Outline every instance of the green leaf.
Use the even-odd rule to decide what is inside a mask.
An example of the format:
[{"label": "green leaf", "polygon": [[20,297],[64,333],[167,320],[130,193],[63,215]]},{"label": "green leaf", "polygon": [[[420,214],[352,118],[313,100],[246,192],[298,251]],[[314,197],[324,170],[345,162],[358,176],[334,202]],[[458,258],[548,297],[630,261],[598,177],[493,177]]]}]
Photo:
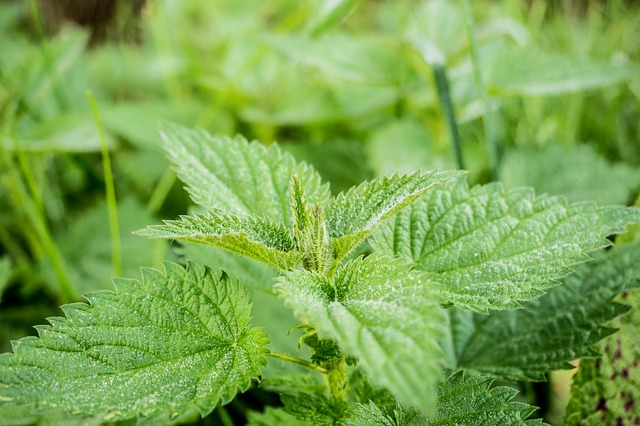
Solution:
[{"label": "green leaf", "polygon": [[281,395],[281,399],[284,405],[284,411],[290,414],[300,421],[307,422],[314,425],[319,425],[333,426],[342,418],[347,407],[347,401],[334,397],[329,398],[320,393],[306,393],[300,392],[294,395],[288,394]]},{"label": "green leaf", "polygon": [[423,279],[420,274],[413,272],[401,261],[378,256],[371,256],[364,259],[358,258],[339,267],[332,278],[307,271],[296,271],[285,274],[275,286],[276,292],[294,312],[297,318],[316,327],[319,333],[335,339],[343,353],[357,357],[361,366],[375,385],[385,387],[397,395],[402,401],[420,408],[427,412],[433,409],[436,383],[440,375],[442,354],[437,340],[443,336],[443,315],[431,284]]},{"label": "green leaf", "polygon": [[284,409],[280,408],[267,407],[264,412],[249,411],[248,416],[248,426],[272,426],[276,425],[281,426],[311,426],[314,424],[303,421],[286,412]]},{"label": "green leaf", "polygon": [[312,34],[321,34],[325,32],[330,28],[338,24],[348,16],[355,8],[357,6],[358,0],[331,0],[329,1],[317,3],[314,10],[310,14],[310,18],[305,28]]},{"label": "green leaf", "polygon": [[28,337],[14,342],[14,353],[0,355],[0,402],[33,403],[41,410],[53,409],[90,415],[101,414],[103,419],[112,421],[136,417],[159,422],[173,420],[196,413],[203,416],[211,412],[217,404],[229,402],[237,392],[248,388],[251,379],[257,377],[265,360],[266,334],[249,326],[250,307],[248,294],[240,285],[201,266],[189,262],[186,269],[167,262],[164,272],[143,268],[143,280],[115,279],[116,292],[100,292],[87,296],[91,304],[78,303],[62,306],[67,318],[54,317],[49,319],[51,326],[37,326],[40,338]]},{"label": "green leaf", "polygon": [[478,376],[464,379],[463,371],[459,371],[448,378],[438,386],[438,405],[437,414],[431,418],[426,417],[415,409],[398,404],[391,414],[387,409],[382,409],[372,403],[365,405],[358,404],[356,409],[351,411],[352,416],[343,423],[349,426],[367,426],[371,425],[388,426],[432,425],[447,426],[478,426],[483,425],[490,426],[539,425],[543,424],[541,419],[525,420],[536,410],[533,406],[520,402],[511,401],[517,393],[515,389],[503,386],[490,388],[493,378]]},{"label": "green leaf", "polygon": [[603,354],[603,358],[581,360],[577,374],[574,376],[569,403],[566,409],[562,425],[634,425],[640,423],[640,367],[638,363],[640,356],[640,349],[638,345],[638,337],[640,333],[640,290],[634,290],[622,294],[622,301],[631,304],[633,310],[613,322],[613,326],[619,327],[619,331],[598,344],[598,348]]},{"label": "green leaf", "polygon": [[600,62],[583,58],[572,58],[566,55],[546,53],[529,49],[523,49],[516,51],[502,50],[500,54],[495,56],[487,71],[488,88],[492,93],[500,95],[545,95],[560,94],[604,87],[636,78],[640,75],[640,65],[631,62],[619,64]]},{"label": "green leaf", "polygon": [[480,376],[465,378],[463,372],[459,371],[448,378],[438,388],[438,413],[434,420],[427,422],[427,425],[477,426],[484,425],[490,426],[497,425],[506,426],[543,424],[541,419],[525,420],[535,411],[535,407],[521,402],[511,401],[517,393],[515,389],[505,386],[489,387],[494,379]]},{"label": "green leaf", "polygon": [[538,192],[544,192],[553,195],[565,195],[569,201],[593,201],[602,205],[615,204],[627,204],[640,185],[640,171],[622,163],[610,164],[593,150],[589,144],[569,147],[559,144],[550,144],[539,150],[520,148],[509,153],[503,162],[501,177],[507,187],[517,187],[525,185],[534,187]]},{"label": "green leaf", "polygon": [[[269,349],[282,353],[296,353],[298,349],[296,340],[291,337],[287,332],[300,323],[290,310],[285,307],[283,302],[273,294],[272,288],[277,271],[257,261],[214,247],[197,244],[189,244],[178,249],[178,253],[185,258],[218,269],[224,270],[232,280],[238,280],[249,290],[251,299],[253,305],[252,310],[253,315],[252,324],[261,327],[270,337]],[[263,379],[279,375],[286,369],[296,368],[293,364],[272,360],[263,373]]]},{"label": "green leaf", "polygon": [[372,402],[367,405],[358,404],[355,409],[350,412],[351,416],[342,423],[347,426],[412,426],[425,425],[427,420],[420,412],[410,407],[404,407],[398,404],[391,415],[384,409],[380,408]]},{"label": "green leaf", "polygon": [[382,177],[360,185],[340,194],[329,203],[326,209],[326,216],[329,235],[334,239],[333,244],[334,252],[337,259],[341,259],[363,241],[383,222],[389,217],[409,205],[419,197],[435,187],[464,173],[459,171],[432,171],[425,173],[418,172],[407,175],[396,175],[389,177]]},{"label": "green leaf", "polygon": [[493,312],[488,316],[458,311],[451,312],[454,333],[456,366],[460,368],[469,368],[491,375],[521,380],[545,380],[545,373],[552,370],[572,368],[568,363],[574,359],[595,356],[592,346],[615,331],[603,325],[626,311],[627,307],[610,301],[619,293],[640,286],[640,243],[597,253],[594,261],[580,266],[575,273],[567,277],[562,285],[552,289],[541,298],[524,303],[523,309],[513,311]]},{"label": "green leaf", "polygon": [[428,128],[418,119],[403,118],[398,120],[391,121],[387,124],[377,129],[371,133],[366,146],[367,157],[373,169],[380,175],[389,175],[393,173],[409,173],[416,170],[447,169],[455,167],[455,161],[449,146],[439,147],[435,140],[435,136],[429,132]]},{"label": "green leaf", "polygon": [[434,189],[383,226],[373,239],[372,246],[376,251],[409,259],[420,269],[429,273],[429,279],[438,282],[443,299],[460,307],[484,313],[491,309],[511,309],[520,307],[519,301],[532,299],[541,296],[547,288],[557,285],[557,280],[570,272],[573,266],[588,259],[588,252],[610,245],[606,236],[624,231],[625,225],[640,220],[640,210],[622,207],[599,207],[590,203],[579,203],[568,205],[564,199],[544,195],[536,197],[530,189],[523,188],[505,192],[498,183],[469,189],[465,181],[457,181]]},{"label": "green leaf", "polygon": [[259,261],[280,270],[289,270],[301,262],[302,255],[294,251],[295,247],[293,239],[288,230],[280,224],[276,224],[265,218],[255,217],[240,217],[212,212],[206,215],[196,214],[189,216],[181,216],[180,220],[174,220],[164,221],[165,225],[158,225],[150,226],[137,233],[154,238],[166,238],[206,244],[224,249]]},{"label": "green leaf", "polygon": [[164,124],[161,130],[164,146],[182,181],[187,184],[187,188],[194,202],[207,208],[227,214],[242,215],[253,215],[265,217],[275,222],[283,222],[289,229],[292,224],[291,193],[291,175],[297,175],[305,189],[308,202],[312,205],[325,203],[329,196],[328,186],[321,184],[319,175],[309,166],[303,163],[297,163],[293,157],[283,152],[274,144],[268,148],[257,142],[248,142],[241,137],[212,136],[203,130],[193,130],[170,124]]}]

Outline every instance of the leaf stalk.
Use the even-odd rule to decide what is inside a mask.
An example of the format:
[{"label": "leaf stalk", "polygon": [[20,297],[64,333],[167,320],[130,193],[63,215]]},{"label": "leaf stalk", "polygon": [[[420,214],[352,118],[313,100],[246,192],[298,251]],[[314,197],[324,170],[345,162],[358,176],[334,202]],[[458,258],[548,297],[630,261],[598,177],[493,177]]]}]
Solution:
[{"label": "leaf stalk", "polygon": [[319,373],[324,374],[328,374],[329,370],[325,368],[302,359],[290,355],[272,351],[267,355],[277,359],[295,364],[311,369]]}]

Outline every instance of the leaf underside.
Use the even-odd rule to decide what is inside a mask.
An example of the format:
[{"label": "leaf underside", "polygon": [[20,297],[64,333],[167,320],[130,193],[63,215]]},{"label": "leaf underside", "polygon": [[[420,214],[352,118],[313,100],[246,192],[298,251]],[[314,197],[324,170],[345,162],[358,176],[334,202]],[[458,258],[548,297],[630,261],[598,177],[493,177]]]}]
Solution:
[{"label": "leaf underside", "polygon": [[266,362],[265,356],[266,334],[249,326],[250,305],[248,295],[239,284],[191,262],[185,268],[167,262],[164,272],[143,268],[143,280],[115,279],[116,292],[97,292],[87,297],[91,304],[78,303],[62,306],[67,318],[55,317],[49,319],[51,326],[37,326],[40,338],[28,337],[14,342],[14,353],[0,355],[0,401],[22,404],[34,403],[37,409],[102,415],[104,420],[112,421],[136,417],[141,421],[167,422],[195,413],[206,416],[219,403],[226,403],[260,374],[260,366]]},{"label": "leaf underside", "polygon": [[498,183],[470,188],[462,179],[435,188],[383,225],[372,241],[373,250],[411,260],[420,270],[430,273],[430,279],[440,283],[442,297],[456,306],[485,313],[490,309],[503,310],[521,307],[519,301],[532,299],[541,296],[547,288],[557,285],[557,280],[570,272],[572,266],[588,260],[588,252],[610,245],[606,236],[624,231],[625,225],[640,220],[640,210],[626,207],[598,207],[590,202],[567,205],[563,198],[542,195],[536,197],[530,189],[518,189],[505,192]]},{"label": "leaf underside", "polygon": [[640,243],[597,253],[593,261],[578,267],[575,273],[565,278],[563,285],[552,289],[541,298],[524,303],[524,309],[504,312],[492,312],[489,316],[474,314],[467,311],[451,311],[450,318],[453,326],[457,367],[474,369],[483,373],[520,380],[544,380],[546,372],[559,369],[573,368],[567,363],[575,359],[594,356],[593,346],[615,330],[603,325],[627,311],[628,307],[611,301],[619,293],[640,286]]},{"label": "leaf underside", "polygon": [[304,163],[297,163],[291,155],[281,151],[277,145],[266,147],[257,142],[247,142],[243,137],[212,136],[203,130],[193,130],[171,124],[166,124],[161,127],[163,144],[181,180],[185,183],[194,202],[211,210],[234,215],[252,215],[265,217],[276,223],[283,223],[290,229],[292,225],[291,196],[290,192],[291,176],[296,174],[305,189],[308,201],[312,205],[325,203],[330,196],[328,186],[321,183],[320,177],[313,168]]},{"label": "leaf underside", "polygon": [[164,225],[156,225],[150,226],[137,233],[154,238],[167,238],[210,245],[224,249],[262,262],[279,270],[288,270],[299,264],[302,256],[294,251],[295,247],[292,236],[282,225],[273,223],[265,218],[255,217],[240,217],[229,215],[210,213],[206,215],[196,214],[189,216],[181,216],[180,220],[164,221]]},{"label": "leaf underside", "polygon": [[437,342],[443,335],[443,314],[433,293],[431,285],[398,260],[376,256],[371,256],[364,259],[359,258],[347,263],[337,270],[333,279],[315,273],[296,271],[286,274],[275,287],[277,293],[294,312],[297,318],[314,325],[320,333],[337,340],[343,353],[357,357],[361,365],[374,385],[388,388],[404,402],[420,408],[426,412],[433,410],[436,383],[440,376],[442,353]]}]

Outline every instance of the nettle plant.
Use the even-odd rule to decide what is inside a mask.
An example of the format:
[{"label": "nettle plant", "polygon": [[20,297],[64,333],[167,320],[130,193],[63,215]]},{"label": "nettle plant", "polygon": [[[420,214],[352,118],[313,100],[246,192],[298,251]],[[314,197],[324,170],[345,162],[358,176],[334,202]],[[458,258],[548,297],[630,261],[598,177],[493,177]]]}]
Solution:
[{"label": "nettle plant", "polygon": [[[506,191],[497,183],[469,188],[460,171],[417,173],[378,178],[333,197],[312,167],[298,162],[274,144],[268,147],[239,138],[214,137],[204,132],[165,124],[162,129],[163,144],[200,212],[144,229],[139,234],[209,245],[259,261],[278,272],[275,281],[261,283],[268,293],[284,302],[300,323],[299,344],[309,348],[309,357],[269,349],[270,336],[254,324],[266,324],[277,318],[251,318],[250,289],[229,274],[187,260],[186,266],[166,262],[164,270],[142,269],[142,280],[115,278],[115,290],[88,294],[88,302],[62,306],[66,317],[49,318],[50,325],[37,327],[39,336],[13,341],[13,353],[0,355],[0,409],[6,413],[90,417],[97,422],[135,419],[140,422],[176,423],[207,415],[274,370],[260,385],[281,393],[282,406],[248,414],[250,425],[292,424],[397,425],[422,424],[541,424],[540,419],[526,420],[536,407],[514,400],[514,388],[490,385],[496,377],[511,380],[544,380],[546,372],[567,367],[569,360],[597,355],[589,348],[614,331],[602,325],[627,309],[611,301],[615,295],[638,284],[640,251],[634,244],[594,253],[590,262],[588,254],[611,244],[607,238],[640,219],[640,210],[621,206],[599,207],[591,203],[567,204],[563,198],[536,195],[529,189]],[[282,369],[283,361],[289,361],[307,373]]]}]

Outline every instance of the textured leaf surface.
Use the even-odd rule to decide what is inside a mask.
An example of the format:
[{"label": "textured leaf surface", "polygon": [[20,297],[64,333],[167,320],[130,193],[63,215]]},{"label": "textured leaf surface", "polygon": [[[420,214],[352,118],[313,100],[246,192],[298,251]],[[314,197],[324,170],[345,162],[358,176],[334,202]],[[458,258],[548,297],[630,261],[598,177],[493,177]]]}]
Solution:
[{"label": "textured leaf surface", "polygon": [[519,189],[506,192],[498,183],[469,189],[465,181],[457,181],[435,188],[384,225],[371,242],[376,251],[409,259],[420,269],[430,273],[430,279],[439,282],[444,299],[458,306],[485,313],[490,309],[512,309],[520,306],[518,301],[532,299],[542,295],[544,289],[557,285],[557,280],[571,271],[570,267],[588,259],[586,253],[611,244],[605,236],[625,231],[625,225],[640,220],[640,210],[622,207],[601,207],[588,203],[567,204],[562,198],[543,195],[536,197],[530,189]]},{"label": "textured leaf surface", "polygon": [[240,136],[234,138],[212,136],[203,130],[192,130],[174,125],[163,125],[161,132],[165,147],[182,181],[186,183],[188,191],[195,202],[207,208],[229,214],[265,216],[275,222],[282,222],[289,227],[292,222],[290,187],[292,175],[297,175],[305,189],[310,206],[325,202],[329,196],[328,186],[321,184],[319,175],[309,166],[303,163],[297,163],[292,156],[283,152],[274,144],[268,148],[257,142],[248,142]]},{"label": "textured leaf surface", "polygon": [[345,421],[346,426],[404,426],[421,425],[480,426],[484,425],[489,426],[499,425],[509,426],[543,424],[540,419],[525,420],[534,412],[535,407],[524,403],[511,401],[517,393],[515,389],[502,386],[490,388],[493,379],[481,376],[464,379],[463,371],[452,375],[438,386],[438,405],[437,414],[431,418],[426,417],[412,408],[399,405],[390,413],[372,403],[368,405],[358,405],[356,409],[351,412],[352,417]]},{"label": "textured leaf surface", "polygon": [[438,395],[438,412],[435,420],[427,422],[427,425],[452,425],[461,426],[526,425],[542,424],[542,420],[538,419],[526,420],[534,411],[536,407],[520,402],[511,401],[518,391],[509,387],[501,386],[490,388],[493,379],[481,376],[464,378],[463,372],[458,372],[449,377],[446,381],[439,386]]},{"label": "textured leaf surface", "polygon": [[365,239],[386,219],[404,208],[431,189],[464,173],[459,171],[433,171],[426,173],[417,173],[406,175],[395,175],[391,177],[382,177],[376,180],[364,183],[344,193],[340,194],[327,205],[326,216],[329,235],[333,238],[334,250],[338,259],[342,258]]},{"label": "textured leaf surface", "polygon": [[440,361],[442,354],[437,342],[443,335],[443,316],[431,287],[420,275],[412,272],[400,261],[378,256],[371,256],[363,260],[359,259],[348,262],[337,270],[333,278],[303,271],[297,271],[286,274],[275,287],[276,291],[301,321],[307,320],[317,328],[319,332],[337,340],[343,353],[357,357],[360,364],[374,384],[387,388],[404,401],[428,412],[432,410],[435,397],[435,385],[440,375]]},{"label": "textured leaf surface", "polygon": [[541,298],[524,303],[524,309],[505,312],[492,312],[489,316],[474,314],[467,311],[452,311],[450,315],[454,337],[456,365],[461,368],[471,368],[484,373],[517,379],[544,380],[544,373],[553,370],[571,368],[568,362],[578,358],[593,356],[592,346],[614,331],[603,325],[626,311],[627,307],[610,301],[620,292],[640,286],[640,243],[597,253],[594,261],[580,266],[575,273],[567,277],[562,285],[551,290]]},{"label": "textured leaf surface", "polygon": [[290,414],[300,421],[318,426],[333,426],[343,417],[347,402],[336,398],[329,398],[321,393],[306,393],[300,392],[295,394],[287,394],[281,395],[281,399],[284,406],[284,411]]},{"label": "textured leaf surface", "polygon": [[617,333],[602,341],[598,348],[603,354],[603,358],[581,360],[578,371],[573,380],[570,400],[565,412],[564,425],[635,425],[640,424],[640,348],[637,343],[640,335],[640,289],[622,294],[622,302],[631,304],[632,310],[611,325],[620,328]]},{"label": "textured leaf surface", "polygon": [[168,238],[191,242],[201,243],[221,248],[262,262],[277,269],[288,270],[297,265],[301,259],[301,255],[294,252],[295,246],[290,232],[280,224],[276,224],[264,218],[255,217],[240,217],[229,215],[211,213],[206,215],[196,214],[189,216],[182,216],[180,220],[165,221],[164,225],[149,226],[137,233],[154,238]]},{"label": "textured leaf surface", "polygon": [[593,201],[601,205],[616,204],[625,204],[629,202],[633,193],[640,185],[640,171],[625,164],[610,164],[588,145],[568,147],[557,144],[551,144],[539,150],[523,149],[514,150],[505,159],[502,168],[502,180],[508,187],[531,186],[539,192],[566,196],[569,201]]},{"label": "textured leaf surface", "polygon": [[55,409],[88,414],[103,414],[106,421],[136,417],[164,421],[192,413],[207,414],[219,403],[228,402],[238,391],[248,388],[251,378],[258,376],[265,357],[266,336],[260,331],[249,327],[250,306],[247,293],[238,284],[203,267],[190,263],[186,269],[174,264],[165,264],[165,272],[148,269],[143,270],[143,281],[115,279],[116,292],[101,292],[88,296],[91,305],[77,303],[63,306],[66,318],[50,318],[51,326],[38,326],[39,338],[25,338],[14,342],[14,353],[0,355],[0,401],[35,404],[40,409]]},{"label": "textured leaf surface", "polygon": [[392,415],[385,410],[380,408],[371,402],[367,405],[358,404],[356,408],[350,412],[351,416],[342,423],[347,426],[421,426],[427,424],[427,419],[415,409],[408,407],[397,406]]}]

